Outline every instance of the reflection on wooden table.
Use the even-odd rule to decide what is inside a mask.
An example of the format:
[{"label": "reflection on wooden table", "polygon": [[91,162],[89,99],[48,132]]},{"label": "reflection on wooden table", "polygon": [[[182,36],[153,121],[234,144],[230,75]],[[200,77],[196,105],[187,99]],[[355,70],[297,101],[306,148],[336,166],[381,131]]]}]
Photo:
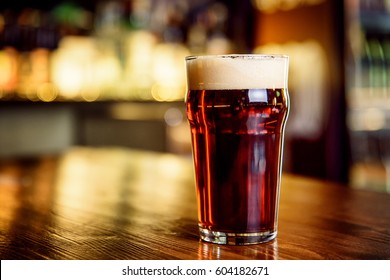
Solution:
[{"label": "reflection on wooden table", "polygon": [[390,259],[390,194],[354,190],[330,183],[289,175],[283,175],[280,206],[279,235],[275,241],[264,244],[244,246],[217,245],[198,241],[196,201],[193,177],[192,159],[173,155],[115,148],[96,149],[88,148],[74,148],[61,156],[27,160],[1,160],[0,166],[0,259]]}]

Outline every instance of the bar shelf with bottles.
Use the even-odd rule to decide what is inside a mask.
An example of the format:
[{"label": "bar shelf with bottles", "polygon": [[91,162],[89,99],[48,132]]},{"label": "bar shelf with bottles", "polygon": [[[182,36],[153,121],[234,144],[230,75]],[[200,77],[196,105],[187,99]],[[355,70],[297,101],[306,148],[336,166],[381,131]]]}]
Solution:
[{"label": "bar shelf with bottles", "polygon": [[390,192],[390,1],[366,1],[362,0],[357,5],[352,5],[352,1],[345,1],[346,21],[346,75],[347,123],[349,130],[351,150],[351,161],[350,176],[351,184],[358,187]]},{"label": "bar shelf with bottles", "polygon": [[[23,157],[62,151],[72,145],[103,146],[122,146],[140,149],[188,154],[190,150],[190,140],[184,116],[185,107],[183,102],[186,88],[184,57],[188,55],[243,52],[251,48],[246,37],[252,29],[247,10],[252,13],[250,2],[234,3],[230,1],[176,0],[163,1],[145,0],[71,1],[60,0],[56,1],[37,1],[25,5],[17,1],[9,3],[0,2],[0,130],[8,132],[0,138],[0,157]],[[245,32],[232,30],[237,26],[234,22],[239,22]]]},{"label": "bar shelf with bottles", "polygon": [[79,5],[59,1],[50,10],[30,9],[14,10],[6,9],[0,10],[0,100],[51,101],[102,101],[106,100],[145,101],[183,101],[185,90],[184,57],[191,54],[224,53],[241,50],[232,48],[233,44],[227,34],[227,18],[230,7],[222,1],[213,2],[195,1],[134,1],[98,1],[90,11]]},{"label": "bar shelf with bottles", "polygon": [[[71,6],[64,2],[47,12],[37,9],[26,9],[14,11],[4,10],[0,15],[0,40],[1,44],[0,55],[0,100],[43,101],[47,102],[54,101],[141,100],[171,101],[179,99],[179,91],[183,91],[183,81],[177,60],[188,54],[182,45],[159,41],[158,37],[148,30],[126,26],[122,21],[125,16],[124,2],[111,3],[97,8],[93,13],[84,9],[80,6]],[[165,63],[164,82],[160,83],[161,63]],[[171,78],[177,81],[173,87]],[[166,57],[165,61],[161,62],[161,56]]]}]

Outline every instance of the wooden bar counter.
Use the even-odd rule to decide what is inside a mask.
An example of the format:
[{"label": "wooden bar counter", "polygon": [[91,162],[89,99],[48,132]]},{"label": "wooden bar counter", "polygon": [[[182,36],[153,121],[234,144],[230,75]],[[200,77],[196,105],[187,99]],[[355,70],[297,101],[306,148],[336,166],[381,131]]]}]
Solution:
[{"label": "wooden bar counter", "polygon": [[358,190],[327,182],[284,174],[281,191],[278,237],[272,242],[256,245],[236,246],[211,244],[199,240],[197,228],[197,215],[192,163],[192,159],[173,155],[114,148],[80,148],[76,147],[60,156],[50,156],[27,160],[0,160],[0,259],[144,259],[192,259],[346,259],[390,259],[390,194]]}]

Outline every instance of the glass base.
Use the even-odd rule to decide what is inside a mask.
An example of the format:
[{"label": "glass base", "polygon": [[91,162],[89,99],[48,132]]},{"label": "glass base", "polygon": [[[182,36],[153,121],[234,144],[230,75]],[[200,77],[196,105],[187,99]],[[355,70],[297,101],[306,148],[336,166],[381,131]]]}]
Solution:
[{"label": "glass base", "polygon": [[225,232],[213,231],[199,226],[199,231],[201,239],[205,241],[218,244],[237,245],[245,245],[263,243],[268,242],[276,238],[277,231],[254,232],[252,233],[229,233]]}]

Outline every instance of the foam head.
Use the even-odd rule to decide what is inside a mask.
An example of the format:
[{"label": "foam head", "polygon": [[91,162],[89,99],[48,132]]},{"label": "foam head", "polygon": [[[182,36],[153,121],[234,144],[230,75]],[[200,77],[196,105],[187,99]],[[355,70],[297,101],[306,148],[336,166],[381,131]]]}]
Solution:
[{"label": "foam head", "polygon": [[267,88],[287,88],[288,76],[288,56],[280,55],[221,55],[217,56],[194,56],[186,58],[188,90],[207,90],[230,89],[244,89]]}]

